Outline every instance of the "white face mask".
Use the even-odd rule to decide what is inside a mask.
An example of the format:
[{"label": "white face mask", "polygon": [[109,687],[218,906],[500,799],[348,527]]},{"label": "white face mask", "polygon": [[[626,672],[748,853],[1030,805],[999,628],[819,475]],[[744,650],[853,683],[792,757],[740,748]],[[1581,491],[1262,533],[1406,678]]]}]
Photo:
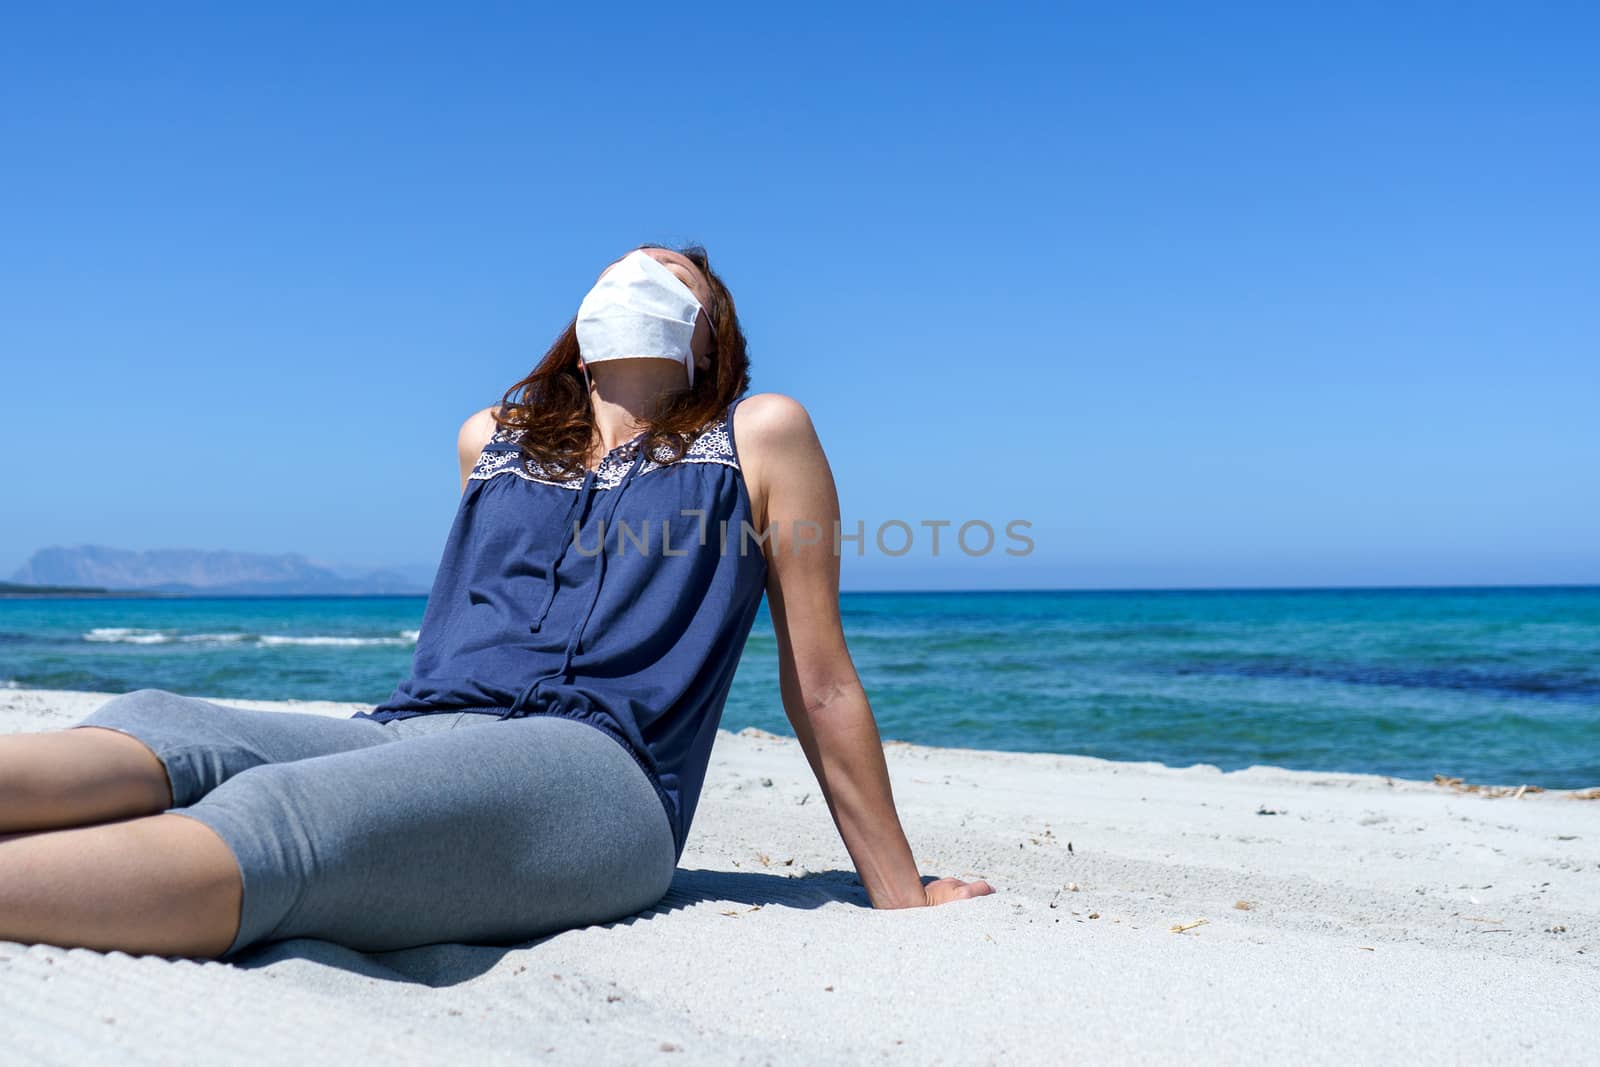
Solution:
[{"label": "white face mask", "polygon": [[576,332],[582,360],[587,364],[615,359],[647,357],[669,359],[685,365],[690,387],[693,383],[695,366],[692,345],[697,314],[702,310],[698,299],[682,280],[644,250],[634,250],[611,267],[582,300],[576,319]]}]

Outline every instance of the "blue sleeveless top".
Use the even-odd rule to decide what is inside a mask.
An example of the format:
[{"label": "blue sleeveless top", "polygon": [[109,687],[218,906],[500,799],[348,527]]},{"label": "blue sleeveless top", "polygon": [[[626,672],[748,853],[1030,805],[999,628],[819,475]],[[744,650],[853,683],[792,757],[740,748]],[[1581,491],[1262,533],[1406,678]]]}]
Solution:
[{"label": "blue sleeveless top", "polygon": [[468,711],[511,717],[553,713],[591,724],[624,746],[646,772],[668,813],[680,859],[700,793],[726,696],[763,594],[767,567],[760,542],[749,532],[753,517],[731,430],[737,399],[672,463],[668,453],[644,454],[642,433],[607,454],[596,469],[568,479],[547,471],[519,450],[520,432],[498,427],[471,471],[428,598],[409,675],[381,705],[353,716],[383,721],[423,714]]}]

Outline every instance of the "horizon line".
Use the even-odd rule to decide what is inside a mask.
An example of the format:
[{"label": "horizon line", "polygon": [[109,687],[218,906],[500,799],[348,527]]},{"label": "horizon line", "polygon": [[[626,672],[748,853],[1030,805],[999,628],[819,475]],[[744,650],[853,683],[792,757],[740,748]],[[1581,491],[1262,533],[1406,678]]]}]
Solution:
[{"label": "horizon line", "polygon": [[[1576,591],[1600,590],[1600,582],[1574,582],[1570,583],[1477,583],[1313,585],[1125,586],[939,588],[875,588],[841,589],[839,595],[984,595],[1001,594],[1046,595],[1270,593],[1529,591],[1553,590]],[[70,591],[33,593],[15,588],[0,591],[0,599],[85,599],[100,598],[135,599],[426,599],[430,592],[364,593],[240,593],[172,592],[137,590]]]}]

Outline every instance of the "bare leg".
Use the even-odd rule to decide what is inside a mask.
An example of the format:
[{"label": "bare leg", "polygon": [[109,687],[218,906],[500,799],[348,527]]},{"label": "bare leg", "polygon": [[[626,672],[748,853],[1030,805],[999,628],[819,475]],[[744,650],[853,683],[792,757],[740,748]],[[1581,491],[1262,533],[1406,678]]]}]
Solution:
[{"label": "bare leg", "polygon": [[175,814],[155,814],[96,825],[0,838],[0,940],[142,954],[215,958],[226,951],[238,933],[243,883],[232,851],[213,830],[198,820]]},{"label": "bare leg", "polygon": [[0,735],[0,832],[65,828],[161,812],[171,806],[171,794],[164,767],[149,748],[130,735],[107,728],[86,726],[35,733]]}]

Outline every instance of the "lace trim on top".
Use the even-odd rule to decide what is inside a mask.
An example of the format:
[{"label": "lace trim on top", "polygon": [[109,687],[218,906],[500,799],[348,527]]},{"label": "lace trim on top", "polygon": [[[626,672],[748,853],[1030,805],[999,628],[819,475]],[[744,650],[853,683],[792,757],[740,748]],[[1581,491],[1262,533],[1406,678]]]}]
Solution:
[{"label": "lace trim on top", "polygon": [[[519,445],[524,431],[498,427],[480,455],[468,479],[485,480],[501,474],[512,473],[526,480],[576,490],[582,487],[583,474],[562,478],[522,452]],[[677,463],[715,463],[738,469],[727,419],[725,415],[694,439]],[[637,454],[641,442],[634,440],[619,446],[604,457],[595,471],[595,489],[610,489],[621,483]],[[671,451],[661,444],[637,471],[638,477],[670,465]]]}]

